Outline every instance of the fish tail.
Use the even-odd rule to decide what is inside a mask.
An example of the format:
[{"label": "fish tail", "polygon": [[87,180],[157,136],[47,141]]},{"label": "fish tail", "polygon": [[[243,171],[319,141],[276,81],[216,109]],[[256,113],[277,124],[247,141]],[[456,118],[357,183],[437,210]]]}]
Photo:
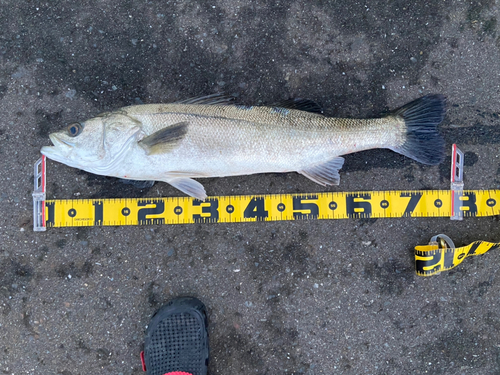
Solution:
[{"label": "fish tail", "polygon": [[405,141],[401,146],[391,147],[392,150],[404,155],[424,164],[432,165],[436,165],[440,163],[444,160],[445,153],[444,146],[444,140],[437,130],[437,126],[443,121],[446,109],[446,99],[444,95],[430,94],[415,100],[394,111],[392,115],[399,116],[404,119],[406,127],[406,134]]}]

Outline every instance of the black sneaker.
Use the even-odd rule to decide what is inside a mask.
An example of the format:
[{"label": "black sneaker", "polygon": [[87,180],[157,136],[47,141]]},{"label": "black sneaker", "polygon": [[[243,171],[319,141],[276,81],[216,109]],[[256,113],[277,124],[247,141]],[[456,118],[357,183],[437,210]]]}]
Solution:
[{"label": "black sneaker", "polygon": [[209,350],[207,325],[208,325],[206,309],[202,302],[195,298],[189,297],[179,297],[160,308],[152,318],[146,332],[144,351],[140,353],[143,369],[149,375],[206,375],[208,370]]}]

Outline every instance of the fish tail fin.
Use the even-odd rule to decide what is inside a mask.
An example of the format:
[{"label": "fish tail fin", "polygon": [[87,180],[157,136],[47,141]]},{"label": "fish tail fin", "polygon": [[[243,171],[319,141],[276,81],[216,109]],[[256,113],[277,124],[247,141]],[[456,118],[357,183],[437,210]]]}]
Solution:
[{"label": "fish tail fin", "polygon": [[445,153],[444,146],[444,140],[437,130],[437,126],[443,121],[446,109],[446,99],[444,95],[430,94],[415,100],[394,111],[392,115],[398,116],[404,119],[406,127],[406,140],[401,146],[395,147],[391,147],[392,150],[411,158],[421,163],[431,165],[436,165],[440,163],[444,160]]}]

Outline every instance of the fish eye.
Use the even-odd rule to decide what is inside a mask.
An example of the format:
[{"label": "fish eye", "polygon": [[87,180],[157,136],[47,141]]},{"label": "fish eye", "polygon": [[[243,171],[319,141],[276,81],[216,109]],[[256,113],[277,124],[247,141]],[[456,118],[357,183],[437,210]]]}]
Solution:
[{"label": "fish eye", "polygon": [[69,136],[74,137],[78,136],[82,131],[83,129],[83,125],[77,122],[71,124],[67,127],[67,131]]}]

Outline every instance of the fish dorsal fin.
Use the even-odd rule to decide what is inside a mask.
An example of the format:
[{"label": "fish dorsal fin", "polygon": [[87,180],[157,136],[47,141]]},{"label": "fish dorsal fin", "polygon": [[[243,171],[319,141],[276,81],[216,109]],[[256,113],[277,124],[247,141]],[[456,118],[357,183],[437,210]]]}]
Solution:
[{"label": "fish dorsal fin", "polygon": [[318,114],[323,114],[323,110],[321,106],[317,103],[313,101],[308,99],[296,98],[291,99],[283,100],[273,104],[272,107],[278,107],[282,108],[299,110],[313,113]]},{"label": "fish dorsal fin", "polygon": [[174,102],[177,104],[205,105],[230,105],[233,100],[234,102],[235,97],[225,95],[220,93],[203,96],[191,98],[180,101]]},{"label": "fish dorsal fin", "polygon": [[188,128],[188,122],[179,122],[158,131],[142,139],[138,144],[145,150],[148,155],[160,154],[169,152],[178,146],[179,142],[183,139],[187,132]]},{"label": "fish dorsal fin", "polygon": [[319,184],[324,186],[329,185],[339,185],[340,179],[339,171],[342,167],[344,162],[344,158],[340,157],[335,157],[335,158],[325,163],[308,167],[297,172]]}]

